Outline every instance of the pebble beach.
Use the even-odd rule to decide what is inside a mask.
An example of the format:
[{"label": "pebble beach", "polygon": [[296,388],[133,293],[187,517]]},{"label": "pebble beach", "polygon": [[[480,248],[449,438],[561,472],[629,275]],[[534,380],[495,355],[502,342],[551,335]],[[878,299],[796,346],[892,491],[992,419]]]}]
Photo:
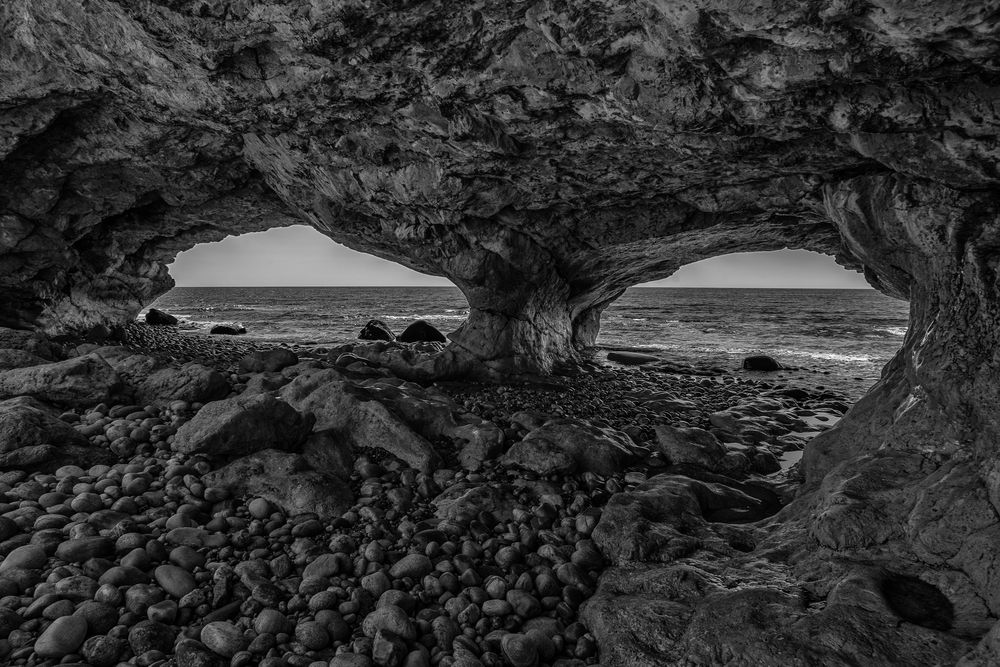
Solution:
[{"label": "pebble beach", "polygon": [[534,383],[494,384],[447,382],[426,386],[400,380],[355,349],[287,345],[282,348],[233,336],[209,336],[135,323],[118,340],[57,346],[35,337],[18,345],[35,360],[8,354],[0,382],[0,438],[4,465],[0,480],[0,662],[13,665],[283,665],[347,667],[583,666],[599,663],[599,647],[582,614],[607,564],[608,526],[596,532],[606,508],[659,475],[684,474],[695,479],[728,480],[744,499],[705,510],[705,520],[741,524],[762,520],[788,502],[799,482],[797,460],[808,440],[835,423],[850,405],[846,395],[770,379],[669,363],[626,366],[603,361],[575,374]]}]

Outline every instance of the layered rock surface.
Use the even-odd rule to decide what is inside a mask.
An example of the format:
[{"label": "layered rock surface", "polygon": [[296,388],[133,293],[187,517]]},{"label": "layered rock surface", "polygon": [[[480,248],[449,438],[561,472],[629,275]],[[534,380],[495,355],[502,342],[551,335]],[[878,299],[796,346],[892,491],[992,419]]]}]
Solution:
[{"label": "layered rock surface", "polygon": [[[0,9],[0,323],[58,333],[123,322],[170,284],[164,264],[195,243],[304,220],[337,241],[454,280],[470,301],[470,316],[445,350],[431,343],[419,351],[415,374],[425,379],[457,371],[549,371],[595,339],[601,310],[629,285],[668,275],[686,263],[727,252],[794,247],[833,253],[881,290],[912,301],[912,322],[903,347],[873,392],[805,452],[801,496],[771,521],[739,527],[711,518],[712,480],[659,479],[614,507],[649,507],[655,564],[639,546],[617,560],[587,612],[607,665],[662,664],[664,657],[712,663],[879,662],[989,664],[1000,660],[996,533],[1000,518],[996,442],[1000,428],[997,150],[998,96],[997,2],[690,3],[360,4],[257,2],[10,0]],[[3,396],[18,395],[40,373],[63,373],[65,366],[3,373]],[[408,350],[380,343],[357,354],[415,368]],[[120,379],[97,360],[72,360],[105,377],[92,401],[111,394]],[[48,374],[33,395],[73,405],[76,388],[48,396]]]},{"label": "layered rock surface", "polygon": [[471,7],[461,3],[327,5],[301,2],[94,2],[15,0],[2,7],[0,158],[3,270],[1,324],[36,325],[52,332],[123,321],[171,284],[163,264],[198,242],[303,220],[340,242],[453,280],[470,299],[470,318],[452,338],[464,353],[496,369],[545,370],[594,340],[602,308],[631,284],[668,275],[688,262],[733,251],[797,247],[835,253],[850,266],[865,265],[873,282],[907,286],[852,243],[846,249],[830,219],[829,196],[859,177],[892,177],[933,190],[988,188],[996,183],[995,5],[991,3],[809,3],[793,8],[768,1],[752,9],[709,1],[672,5],[539,2]]}]

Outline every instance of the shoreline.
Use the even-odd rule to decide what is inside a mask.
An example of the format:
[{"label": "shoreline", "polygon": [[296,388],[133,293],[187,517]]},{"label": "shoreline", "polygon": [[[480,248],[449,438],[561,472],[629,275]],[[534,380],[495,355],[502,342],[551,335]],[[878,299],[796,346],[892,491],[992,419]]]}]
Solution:
[{"label": "shoreline", "polygon": [[[310,666],[508,664],[578,667],[598,663],[598,641],[582,621],[615,545],[630,539],[600,519],[605,511],[658,480],[678,478],[727,490],[701,520],[739,525],[764,520],[790,499],[797,487],[797,467],[781,465],[827,422],[833,424],[848,406],[842,394],[731,374],[685,374],[679,366],[629,367],[605,364],[585,373],[540,383],[441,382],[422,388],[358,360],[341,367],[315,347],[300,346],[292,356],[260,341],[227,336],[194,336],[169,328],[138,325],[127,328],[128,349],[82,344],[64,365],[96,357],[108,363],[126,390],[94,370],[79,400],[53,408],[29,402],[51,430],[73,446],[15,470],[0,474],[0,622],[10,626],[9,638],[0,640],[0,658],[14,664],[84,661],[110,666],[127,660],[149,665],[215,663]],[[29,376],[44,364],[9,371]]]}]

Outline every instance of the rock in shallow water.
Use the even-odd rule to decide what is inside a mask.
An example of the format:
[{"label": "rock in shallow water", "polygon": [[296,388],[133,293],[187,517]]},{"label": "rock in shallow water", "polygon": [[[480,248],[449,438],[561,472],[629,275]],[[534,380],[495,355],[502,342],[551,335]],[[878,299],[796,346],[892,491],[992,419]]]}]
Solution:
[{"label": "rock in shallow water", "polygon": [[381,320],[374,319],[367,322],[358,335],[358,339],[363,340],[375,340],[392,341],[396,339],[395,335],[387,325]]}]

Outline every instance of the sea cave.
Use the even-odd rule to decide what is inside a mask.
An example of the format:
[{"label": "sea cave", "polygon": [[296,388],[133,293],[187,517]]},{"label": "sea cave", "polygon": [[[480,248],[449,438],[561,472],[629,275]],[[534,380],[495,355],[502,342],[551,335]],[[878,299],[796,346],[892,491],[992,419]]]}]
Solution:
[{"label": "sea cave", "polygon": [[[268,0],[5,0],[0,10],[0,659],[11,664],[514,666],[1000,664],[1000,454],[1000,282],[1000,142],[1000,3],[991,0],[902,2],[891,0],[612,2],[511,1],[495,3]],[[677,425],[627,431],[618,414],[499,414],[501,397],[580,381],[580,394],[637,390],[627,375],[601,376],[588,359],[605,309],[627,289],[713,256],[785,248],[822,252],[911,308],[908,332],[877,384],[832,427],[808,441],[793,475],[763,475],[750,456],[719,449],[725,410],[710,379],[660,373]],[[173,286],[166,267],[181,251],[231,235],[305,223],[341,244],[453,282],[469,301],[469,318],[443,343],[362,342],[314,356],[238,343],[229,367],[166,359],[159,337],[134,323],[137,314]],[[773,405],[792,406],[800,395],[769,387]],[[477,391],[495,399],[491,414],[475,410]]]}]

